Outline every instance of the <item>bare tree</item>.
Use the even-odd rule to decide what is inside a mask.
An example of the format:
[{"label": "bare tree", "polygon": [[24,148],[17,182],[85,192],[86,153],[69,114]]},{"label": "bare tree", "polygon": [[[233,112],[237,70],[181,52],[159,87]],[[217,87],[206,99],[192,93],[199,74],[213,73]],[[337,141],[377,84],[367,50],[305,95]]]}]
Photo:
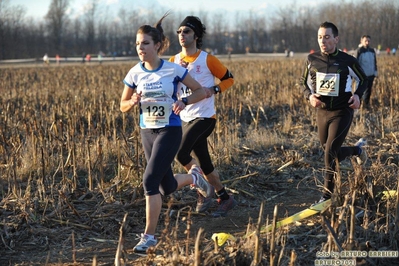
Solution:
[{"label": "bare tree", "polygon": [[[127,13],[125,9],[121,9],[119,12],[119,16],[121,20],[121,30],[122,28],[121,37],[121,42],[120,44],[122,47],[118,49],[119,53],[128,52],[136,49],[134,45],[136,36],[136,32],[141,25],[142,24],[146,22],[141,21],[140,13],[138,10],[134,10],[131,12]],[[151,25],[155,23],[156,21],[151,23]]]},{"label": "bare tree", "polygon": [[379,15],[378,19],[379,23],[378,27],[379,31],[379,39],[383,49],[395,47],[398,48],[399,41],[396,33],[392,34],[393,32],[397,32],[399,24],[398,20],[399,16],[399,9],[394,7],[396,6],[392,3],[381,3]]},{"label": "bare tree", "polygon": [[[283,52],[286,48],[299,52],[307,52],[311,49],[318,49],[317,40],[317,28],[323,21],[330,21],[336,24],[340,31],[340,48],[354,49],[358,46],[360,35],[367,34],[372,36],[373,43],[376,47],[380,44],[382,49],[397,47],[399,43],[399,38],[396,32],[399,27],[399,9],[397,0],[381,0],[376,4],[370,0],[365,0],[356,3],[342,2],[335,4],[321,4],[316,7],[298,6],[294,0],[292,4],[269,16],[265,16],[256,10],[238,11],[232,20],[229,13],[218,11],[213,13],[206,10],[192,10],[171,14],[165,22],[164,28],[166,36],[170,37],[171,45],[168,53],[173,54],[181,49],[175,32],[181,20],[188,15],[198,16],[207,27],[207,33],[204,38],[204,48],[218,49],[218,52],[225,53],[228,47],[232,49],[234,53],[245,53],[248,46],[249,52]],[[84,15],[73,19],[67,15],[70,0],[52,0],[43,22],[30,18],[26,19],[26,10],[21,6],[11,6],[12,1],[6,0],[0,0],[0,59],[42,57],[44,53],[54,54],[58,53],[64,56],[77,56],[86,53],[96,53],[102,51],[107,54],[114,53],[135,55],[135,34],[138,27],[144,24],[153,24],[167,11],[159,10],[160,6],[149,1],[144,9],[136,8],[136,5],[126,6],[115,17],[107,11],[102,14],[100,1],[92,0],[85,0],[88,7]]]},{"label": "bare tree", "polygon": [[233,45],[232,46],[232,41],[230,38],[230,32],[228,29],[228,23],[226,23],[226,18],[224,14],[220,12],[221,13],[216,13],[213,17],[213,23],[207,23],[209,24],[205,24],[204,20],[203,22],[207,28],[207,33],[208,35],[211,31],[212,32],[213,38],[208,38],[208,42],[203,44],[207,47],[212,47],[214,50],[215,48],[219,51],[223,53],[227,51],[227,49],[232,49]]},{"label": "bare tree", "polygon": [[103,19],[99,21],[98,28],[98,35],[97,40],[99,51],[100,52],[106,51],[107,47],[108,34],[109,30],[109,25],[105,19]]},{"label": "bare tree", "polygon": [[89,54],[94,52],[95,40],[95,20],[97,11],[97,7],[98,5],[96,0],[90,0],[88,4],[88,8],[84,16],[84,32],[86,36],[86,43],[85,47],[87,48]]},{"label": "bare tree", "polygon": [[26,56],[26,46],[24,42],[24,36],[25,32],[24,27],[24,23],[23,19],[27,11],[21,6],[9,6],[8,1],[4,1],[0,0],[0,51],[2,59],[19,58],[21,56]]},{"label": "bare tree", "polygon": [[73,32],[72,36],[73,40],[73,46],[75,56],[77,54],[84,53],[84,42],[82,34],[82,24],[80,20],[79,19],[75,19],[73,25]]},{"label": "bare tree", "polygon": [[63,39],[67,25],[69,21],[66,13],[68,9],[70,0],[52,0],[47,13],[45,17],[47,23],[47,27],[49,34],[49,40],[53,47],[51,50],[55,51],[55,53],[65,53],[63,46]]}]

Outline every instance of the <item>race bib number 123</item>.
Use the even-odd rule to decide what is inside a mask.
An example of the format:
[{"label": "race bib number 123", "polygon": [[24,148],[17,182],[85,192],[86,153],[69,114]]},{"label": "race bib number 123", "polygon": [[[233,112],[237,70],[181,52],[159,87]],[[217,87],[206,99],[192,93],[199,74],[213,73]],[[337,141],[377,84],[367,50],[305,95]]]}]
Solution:
[{"label": "race bib number 123", "polygon": [[147,102],[143,102],[141,103],[143,123],[149,128],[154,127],[161,127],[165,126],[169,124],[169,118],[171,110],[170,111],[170,106],[171,105],[166,102],[162,102],[156,101],[153,102],[149,101]]}]

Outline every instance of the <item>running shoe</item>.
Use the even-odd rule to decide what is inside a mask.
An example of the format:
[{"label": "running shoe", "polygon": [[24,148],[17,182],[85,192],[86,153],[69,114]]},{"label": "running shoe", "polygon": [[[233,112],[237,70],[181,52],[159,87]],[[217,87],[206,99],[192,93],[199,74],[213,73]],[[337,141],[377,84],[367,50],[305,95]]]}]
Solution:
[{"label": "running shoe", "polygon": [[206,198],[207,197],[211,195],[214,190],[213,188],[207,181],[204,177],[204,175],[200,167],[196,166],[193,165],[193,166],[188,173],[193,175],[196,177],[196,181],[193,185],[197,188],[198,192],[202,194],[202,196]]},{"label": "running shoe", "polygon": [[145,235],[146,234],[141,234],[139,243],[133,248],[133,252],[138,253],[146,253],[149,247],[155,246],[157,244],[157,240],[155,238],[149,239],[149,236]]},{"label": "running shoe", "polygon": [[224,200],[218,199],[219,205],[218,209],[214,212],[212,214],[213,217],[226,217],[228,212],[234,208],[238,203],[231,194],[230,196],[229,194],[229,198],[228,200]]},{"label": "running shoe", "polygon": [[367,153],[364,147],[367,143],[367,142],[364,138],[360,138],[355,145],[356,146],[360,148],[361,152],[356,158],[357,163],[360,165],[361,165],[365,164],[368,158]]},{"label": "running shoe", "polygon": [[209,209],[213,202],[213,198],[215,193],[214,194],[214,190],[212,187],[212,192],[209,197],[204,197],[202,194],[197,191],[198,195],[196,208],[196,212],[202,213],[207,211]]}]

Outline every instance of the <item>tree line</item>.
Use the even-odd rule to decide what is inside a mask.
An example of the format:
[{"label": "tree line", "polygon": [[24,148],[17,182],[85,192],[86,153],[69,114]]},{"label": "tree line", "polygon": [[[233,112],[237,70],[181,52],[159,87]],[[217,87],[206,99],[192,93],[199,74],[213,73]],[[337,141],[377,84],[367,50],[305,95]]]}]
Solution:
[{"label": "tree line", "polygon": [[[330,21],[338,26],[340,39],[339,48],[351,50],[357,48],[361,36],[366,33],[372,37],[372,47],[380,47],[383,51],[387,48],[398,48],[399,42],[399,3],[395,0],[383,0],[378,2],[366,0],[354,3],[344,1],[321,4],[315,7],[311,6],[298,6],[295,1],[290,5],[280,9],[272,15],[260,15],[254,11],[242,11],[236,12],[233,23],[229,16],[222,12],[215,11],[211,13],[203,11],[194,12],[189,10],[184,14],[180,12],[171,13],[164,22],[165,33],[172,42],[167,54],[177,53],[180,49],[176,33],[179,24],[186,15],[197,15],[207,27],[207,33],[204,38],[204,49],[222,54],[230,52],[237,53],[263,53],[291,51],[300,52],[307,52],[312,49],[317,50],[317,28],[323,21]],[[41,58],[46,52],[50,57],[58,54],[62,57],[81,56],[85,54],[97,54],[101,52],[109,56],[135,55],[135,35],[138,28],[144,24],[154,24],[166,11],[155,7],[144,14],[141,10],[129,10],[121,9],[115,17],[103,12],[100,8],[97,0],[88,0],[89,7],[83,15],[73,18],[67,12],[70,5],[70,0],[52,0],[47,13],[43,20],[36,20],[26,16],[26,10],[20,6],[12,6],[8,0],[0,0],[0,60],[28,58]]]}]

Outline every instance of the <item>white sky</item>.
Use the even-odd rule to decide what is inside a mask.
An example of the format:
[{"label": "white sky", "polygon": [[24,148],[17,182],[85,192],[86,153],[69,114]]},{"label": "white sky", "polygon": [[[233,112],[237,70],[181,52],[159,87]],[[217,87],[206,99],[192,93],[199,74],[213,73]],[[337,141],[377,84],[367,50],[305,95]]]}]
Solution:
[{"label": "white sky", "polygon": [[[264,9],[271,9],[273,10],[286,7],[295,4],[298,6],[306,5],[314,6],[320,0],[201,0],[194,1],[186,0],[96,0],[102,6],[106,6],[106,10],[111,11],[116,15],[120,8],[124,7],[128,10],[137,6],[141,6],[145,3],[151,2],[155,4],[164,11],[171,9],[177,11],[210,11],[220,11],[224,10],[231,11],[244,11]],[[9,3],[12,6],[20,5],[25,7],[27,12],[26,15],[33,18],[42,19],[48,11],[51,0],[10,0]],[[88,4],[91,0],[70,0],[70,6],[74,13],[80,13],[84,10],[84,6]]]}]

